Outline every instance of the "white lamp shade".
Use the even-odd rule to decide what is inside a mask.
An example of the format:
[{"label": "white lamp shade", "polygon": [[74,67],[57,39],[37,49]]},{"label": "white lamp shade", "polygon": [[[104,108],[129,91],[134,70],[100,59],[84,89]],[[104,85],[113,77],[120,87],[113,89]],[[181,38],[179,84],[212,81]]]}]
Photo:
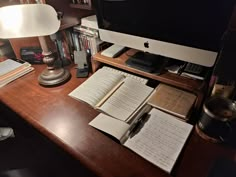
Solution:
[{"label": "white lamp shade", "polygon": [[57,12],[54,9],[54,8],[46,4],[29,4],[23,5],[17,5],[1,7],[0,10],[0,38],[17,38],[26,37],[43,36],[50,35],[54,33],[59,29],[60,25],[60,21],[57,16]]}]

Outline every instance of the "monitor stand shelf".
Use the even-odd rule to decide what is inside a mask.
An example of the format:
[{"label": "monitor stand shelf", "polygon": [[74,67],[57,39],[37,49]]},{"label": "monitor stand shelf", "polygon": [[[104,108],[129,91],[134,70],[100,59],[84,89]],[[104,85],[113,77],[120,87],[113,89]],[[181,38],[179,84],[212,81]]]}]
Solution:
[{"label": "monitor stand shelf", "polygon": [[191,92],[197,95],[197,100],[195,104],[195,108],[200,108],[202,101],[204,97],[204,93],[203,89],[207,89],[206,88],[207,85],[205,81],[196,80],[180,76],[179,75],[167,72],[163,72],[163,74],[157,75],[150,73],[149,73],[127,66],[125,62],[130,57],[126,54],[132,55],[139,51],[132,49],[131,49],[127,52],[122,54],[118,57],[116,58],[112,58],[104,56],[102,56],[100,52],[94,55],[92,59],[92,64],[93,72],[94,72],[104,64],[108,65],[136,74],[140,76],[144,76],[144,77],[159,81],[159,82],[164,83],[183,89]]}]

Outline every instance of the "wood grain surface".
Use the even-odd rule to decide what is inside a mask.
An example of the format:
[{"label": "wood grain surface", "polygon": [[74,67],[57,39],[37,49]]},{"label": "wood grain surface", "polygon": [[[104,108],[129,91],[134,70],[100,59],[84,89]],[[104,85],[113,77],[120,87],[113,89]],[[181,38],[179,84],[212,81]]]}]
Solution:
[{"label": "wood grain surface", "polygon": [[[68,94],[86,79],[79,79],[75,77],[75,70],[73,66],[69,68],[71,72],[72,76],[71,80],[63,85],[50,88],[46,88],[38,85],[37,78],[39,74],[45,67],[44,65],[37,65],[34,72],[30,73],[0,89],[0,99],[1,103],[7,106],[15,112],[24,120],[31,124],[43,134],[51,139],[55,143],[72,155],[88,168],[99,176],[109,177],[113,176],[118,177],[166,177],[171,176],[145,160],[126,148],[122,146],[110,137],[88,125],[88,123],[99,113],[86,104],[70,98]],[[194,130],[192,134],[176,164],[172,175],[178,177],[203,177],[207,176],[208,172],[216,158],[223,156],[236,160],[236,152],[234,148],[225,146],[221,144],[214,144],[202,139]]]}]

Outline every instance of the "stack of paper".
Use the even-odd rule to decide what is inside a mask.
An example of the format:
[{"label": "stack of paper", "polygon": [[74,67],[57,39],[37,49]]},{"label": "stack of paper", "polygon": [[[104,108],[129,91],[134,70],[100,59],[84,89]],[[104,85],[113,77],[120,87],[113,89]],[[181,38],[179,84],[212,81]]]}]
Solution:
[{"label": "stack of paper", "polygon": [[0,87],[2,87],[7,84],[24,75],[28,73],[34,69],[34,68],[30,66],[32,65],[26,62],[19,62],[12,59],[8,59],[0,63]]}]

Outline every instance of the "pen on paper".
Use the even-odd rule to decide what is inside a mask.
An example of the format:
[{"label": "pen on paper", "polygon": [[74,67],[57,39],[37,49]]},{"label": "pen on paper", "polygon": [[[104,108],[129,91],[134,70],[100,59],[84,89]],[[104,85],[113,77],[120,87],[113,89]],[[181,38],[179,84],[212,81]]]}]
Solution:
[{"label": "pen on paper", "polygon": [[129,137],[131,138],[137,134],[142,128],[144,125],[148,120],[150,116],[148,113],[144,113],[137,121],[137,123],[136,121],[130,129],[130,132]]}]

